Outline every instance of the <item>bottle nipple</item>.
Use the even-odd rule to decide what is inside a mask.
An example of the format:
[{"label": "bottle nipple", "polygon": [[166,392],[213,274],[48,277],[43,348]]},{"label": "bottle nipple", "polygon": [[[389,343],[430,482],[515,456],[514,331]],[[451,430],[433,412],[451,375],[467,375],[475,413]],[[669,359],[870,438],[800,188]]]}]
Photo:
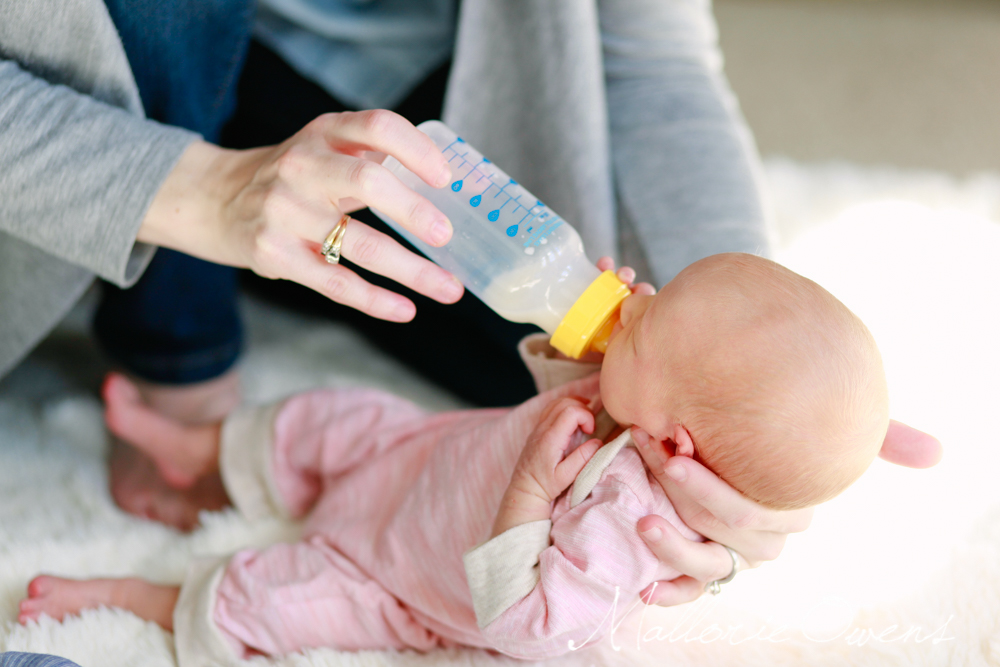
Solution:
[{"label": "bottle nipple", "polygon": [[553,334],[550,341],[553,347],[569,357],[579,359],[588,349],[604,353],[607,348],[611,332],[618,319],[621,303],[631,293],[627,285],[620,281],[612,271],[604,271],[581,295],[566,314]]}]

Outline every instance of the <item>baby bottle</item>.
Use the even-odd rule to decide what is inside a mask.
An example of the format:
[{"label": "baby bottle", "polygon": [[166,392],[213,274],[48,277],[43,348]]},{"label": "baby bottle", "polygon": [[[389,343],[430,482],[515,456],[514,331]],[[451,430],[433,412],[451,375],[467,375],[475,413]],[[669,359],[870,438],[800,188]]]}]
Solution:
[{"label": "baby bottle", "polygon": [[382,164],[412,189],[429,200],[452,221],[454,233],[449,243],[439,248],[425,244],[379,211],[371,209],[432,260],[455,275],[468,289],[506,320],[535,324],[552,335],[551,344],[569,357],[578,358],[589,350],[604,352],[623,299],[631,292],[611,271],[601,272],[586,258],[580,236],[569,224],[439,121],[428,121],[417,126],[440,148],[452,171],[452,182],[441,190],[429,186],[389,155]]}]

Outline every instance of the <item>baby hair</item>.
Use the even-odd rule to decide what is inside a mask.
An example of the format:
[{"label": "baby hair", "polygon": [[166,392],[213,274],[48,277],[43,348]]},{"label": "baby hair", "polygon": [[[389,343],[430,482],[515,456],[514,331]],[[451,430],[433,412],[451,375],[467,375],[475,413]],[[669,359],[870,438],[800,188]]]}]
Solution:
[{"label": "baby hair", "polygon": [[777,509],[792,509],[818,504],[836,496],[860,476],[876,456],[888,427],[888,395],[881,358],[871,333],[855,315],[824,288],[774,262],[752,255],[732,253],[710,257],[691,266],[677,277],[689,344],[682,346],[682,352],[671,364],[671,383],[678,398],[676,420],[688,430],[694,443],[696,456],[740,492],[759,503]]}]

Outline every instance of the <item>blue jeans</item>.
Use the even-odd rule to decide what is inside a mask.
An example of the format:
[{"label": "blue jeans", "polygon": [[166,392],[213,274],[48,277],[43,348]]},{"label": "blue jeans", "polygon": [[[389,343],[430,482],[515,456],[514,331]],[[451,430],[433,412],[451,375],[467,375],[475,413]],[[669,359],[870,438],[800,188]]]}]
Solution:
[{"label": "blue jeans", "polygon": [[[94,324],[95,337],[113,360],[135,375],[157,383],[178,384],[198,382],[221,375],[234,364],[242,349],[242,328],[237,306],[238,282],[236,269],[213,264],[161,248],[137,284],[126,291],[105,283]],[[254,11],[253,0],[105,0],[120,35],[148,118],[201,133],[207,141],[216,141],[226,120],[235,108],[236,86],[251,34]]]},{"label": "blue jeans", "polygon": [[0,667],[81,667],[77,664],[67,659],[51,655],[15,652],[0,653]]}]

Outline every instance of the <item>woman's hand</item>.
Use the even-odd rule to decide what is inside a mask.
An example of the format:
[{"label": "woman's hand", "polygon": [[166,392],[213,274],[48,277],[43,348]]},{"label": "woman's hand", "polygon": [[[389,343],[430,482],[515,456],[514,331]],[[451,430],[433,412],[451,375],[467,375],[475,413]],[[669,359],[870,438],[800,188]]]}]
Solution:
[{"label": "woman's hand", "polygon": [[[376,207],[432,246],[442,246],[451,239],[451,222],[427,200],[414,192],[378,163],[364,158],[367,153],[390,154],[430,185],[443,188],[452,178],[447,162],[432,140],[399,115],[386,110],[329,114],[319,117],[281,145],[243,151],[226,150],[201,141],[188,148],[154,199],[137,237],[140,241],[172,248],[217,263],[249,268],[264,277],[294,280],[340,303],[382,319],[404,322],[413,318],[416,308],[409,299],[366,282],[344,266],[328,264],[318,251],[324,239],[345,213],[366,206]],[[460,299],[464,288],[451,274],[355,219],[347,225],[341,254],[359,266],[388,277],[444,304]]]},{"label": "woman's hand", "polygon": [[[684,574],[675,580],[657,582],[642,592],[642,600],[668,607],[693,600],[703,594],[705,583],[728,576],[732,568],[732,558],[722,545],[726,545],[738,552],[740,569],[756,567],[763,562],[777,559],[789,534],[806,530],[811,522],[812,509],[785,511],[770,510],[746,498],[696,461],[686,456],[672,456],[640,429],[635,429],[632,434],[641,456],[671,501],[683,522],[711,541],[700,543],[687,540],[663,518],[653,515],[642,518],[637,527],[640,534],[659,559]],[[934,466],[941,458],[941,445],[934,437],[892,420],[879,455],[889,462],[913,468],[924,468]]]},{"label": "woman's hand", "polygon": [[658,557],[685,575],[671,581],[661,581],[643,591],[642,600],[668,607],[690,601],[701,595],[707,582],[726,577],[732,570],[732,559],[723,544],[735,550],[740,556],[740,569],[756,567],[762,562],[776,559],[781,552],[788,534],[805,530],[811,522],[812,509],[785,511],[770,510],[746,498],[692,458],[685,456],[670,456],[659,443],[653,441],[641,429],[633,429],[633,438],[645,462],[666,493],[682,521],[711,541],[693,542],[684,537],[663,518],[653,515],[642,518],[638,525],[639,533]]}]

